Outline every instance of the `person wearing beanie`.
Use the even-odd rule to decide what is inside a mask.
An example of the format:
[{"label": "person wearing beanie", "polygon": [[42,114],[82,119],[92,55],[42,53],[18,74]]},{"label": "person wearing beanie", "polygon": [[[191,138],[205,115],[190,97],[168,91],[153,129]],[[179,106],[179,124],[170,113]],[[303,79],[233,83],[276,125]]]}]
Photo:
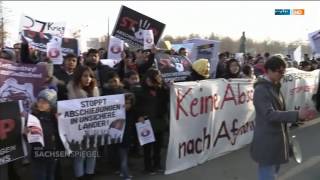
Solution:
[{"label": "person wearing beanie", "polygon": [[[55,157],[45,156],[42,155],[49,154],[54,154],[56,151],[63,150],[63,146],[59,136],[56,115],[57,92],[52,89],[45,89],[40,91],[38,95],[35,103],[32,108],[32,113],[39,121],[41,125],[42,129],[42,134],[44,142],[44,147],[39,143],[31,143],[32,171],[33,176],[35,180],[54,180],[55,169],[57,161]],[[32,127],[28,127],[28,130],[32,132]]]},{"label": "person wearing beanie", "polygon": [[191,73],[189,77],[187,77],[187,81],[195,81],[207,79],[210,77],[209,71],[210,73],[210,64],[208,59],[199,59],[192,63],[192,69]]}]

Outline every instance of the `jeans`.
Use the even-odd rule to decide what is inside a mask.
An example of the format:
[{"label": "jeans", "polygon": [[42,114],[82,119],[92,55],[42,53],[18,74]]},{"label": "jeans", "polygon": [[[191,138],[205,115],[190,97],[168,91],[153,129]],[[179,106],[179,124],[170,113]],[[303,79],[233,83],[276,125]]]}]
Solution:
[{"label": "jeans", "polygon": [[119,150],[120,162],[120,174],[125,178],[129,178],[128,162],[128,148],[119,146]]},{"label": "jeans", "polygon": [[74,160],[74,168],[75,176],[77,177],[81,177],[85,175],[85,174],[89,174],[90,175],[94,174],[95,167],[96,163],[96,157],[76,157]]},{"label": "jeans", "polygon": [[49,158],[47,159],[34,159],[32,162],[32,169],[34,180],[53,180],[55,179],[54,174],[55,176],[55,171],[56,163],[55,159],[51,159]]},{"label": "jeans", "polygon": [[259,180],[276,180],[277,178],[278,173],[280,168],[280,165],[271,165],[267,166],[259,164],[258,172],[259,176]]}]

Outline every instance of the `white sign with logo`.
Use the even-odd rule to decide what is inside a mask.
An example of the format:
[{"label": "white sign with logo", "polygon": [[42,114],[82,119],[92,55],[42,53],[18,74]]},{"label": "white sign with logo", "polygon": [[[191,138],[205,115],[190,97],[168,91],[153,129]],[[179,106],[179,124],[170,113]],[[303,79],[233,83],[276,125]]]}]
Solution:
[{"label": "white sign with logo", "polygon": [[141,122],[136,123],[136,127],[139,141],[141,146],[142,146],[149,143],[155,142],[155,139],[153,130],[151,124],[149,120],[145,120],[143,123]]},{"label": "white sign with logo", "polygon": [[152,49],[152,47],[154,44],[154,38],[153,31],[151,30],[145,30],[143,31],[144,43],[144,49]]},{"label": "white sign with logo", "polygon": [[62,39],[58,37],[55,37],[54,40],[48,43],[47,44],[47,57],[51,59],[50,60],[54,63],[52,64],[57,64],[59,65],[63,63],[63,59],[61,47],[62,41]]},{"label": "white sign with logo", "polygon": [[124,48],[124,41],[115,37],[111,36],[110,38],[108,52],[108,59],[117,60],[121,60],[121,53],[123,52]]},{"label": "white sign with logo", "polygon": [[23,14],[21,17],[20,26],[20,32],[22,32],[22,30],[28,30],[38,32],[47,33],[55,35],[62,37],[64,36],[64,34],[66,27],[66,23],[64,22],[46,22],[35,19],[29,16]]}]

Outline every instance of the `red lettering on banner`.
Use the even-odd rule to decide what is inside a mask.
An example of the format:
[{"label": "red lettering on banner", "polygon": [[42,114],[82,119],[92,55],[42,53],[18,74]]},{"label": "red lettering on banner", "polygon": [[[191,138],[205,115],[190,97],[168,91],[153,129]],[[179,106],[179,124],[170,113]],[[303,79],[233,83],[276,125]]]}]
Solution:
[{"label": "red lettering on banner", "polygon": [[180,92],[178,89],[177,93],[176,106],[177,110],[176,108],[176,120],[179,120],[180,118],[180,110],[185,114],[183,115],[188,116],[188,114],[185,110],[182,105],[182,103],[185,97],[191,92],[192,88],[189,88],[181,98],[180,97]]},{"label": "red lettering on banner", "polygon": [[[235,97],[235,95],[231,86],[231,84],[227,84],[227,85],[223,101],[222,102],[220,109],[223,109],[225,101],[228,101],[233,100],[235,105],[237,105],[237,101]],[[230,92],[231,94],[231,96],[227,96],[229,95]]]},{"label": "red lettering on banner", "polygon": [[7,137],[8,133],[12,131],[13,129],[14,131],[15,125],[15,121],[11,119],[6,119],[4,120],[0,120],[0,140],[4,140],[8,138]]},{"label": "red lettering on banner", "polygon": [[307,85],[305,86],[299,86],[294,88],[290,90],[290,95],[292,95],[300,93],[313,92],[315,90],[316,86],[317,85]]},{"label": "red lettering on banner", "polygon": [[193,117],[196,117],[200,114],[198,113],[194,113],[193,108],[195,106],[198,104],[198,99],[196,98],[194,98],[191,102],[190,106],[190,110],[191,114]]}]

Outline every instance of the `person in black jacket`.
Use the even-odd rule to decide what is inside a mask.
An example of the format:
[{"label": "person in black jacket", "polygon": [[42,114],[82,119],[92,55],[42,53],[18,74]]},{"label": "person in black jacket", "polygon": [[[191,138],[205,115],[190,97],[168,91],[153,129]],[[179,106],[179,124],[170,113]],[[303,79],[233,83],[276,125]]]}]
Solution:
[{"label": "person in black jacket", "polygon": [[241,70],[241,67],[238,60],[234,59],[229,59],[231,60],[227,61],[226,66],[226,74],[224,76],[225,79],[236,78],[241,78],[240,74]]},{"label": "person in black jacket", "polygon": [[69,81],[73,78],[73,74],[76,68],[78,63],[77,60],[77,56],[74,54],[67,54],[64,58],[63,65],[61,66],[57,66],[54,70],[54,76],[59,80],[58,87],[58,100],[67,100],[68,98],[67,93],[67,89],[66,87]]},{"label": "person in black jacket", "polygon": [[[37,101],[34,106],[32,112],[33,115],[38,118],[42,128],[42,132],[44,141],[44,147],[39,143],[31,143],[32,151],[32,163],[33,167],[32,167],[34,178],[36,180],[54,180],[54,177],[56,165],[56,157],[52,156],[56,151],[64,149],[58,133],[58,128],[56,116],[56,108],[57,94],[55,90],[51,89],[44,89],[38,94]],[[33,131],[31,127],[27,129],[32,132]]]},{"label": "person in black jacket", "polygon": [[107,82],[106,75],[108,72],[114,70],[108,66],[104,66],[100,61],[99,51],[95,49],[89,49],[87,54],[87,58],[85,60],[84,64],[90,67],[94,72],[96,76],[97,84],[100,91],[101,93],[105,87]]},{"label": "person in black jacket", "polygon": [[153,69],[149,69],[146,73],[145,78],[142,84],[142,88],[136,92],[136,97],[137,101],[136,105],[138,117],[139,122],[143,122],[145,119],[149,119],[155,134],[156,142],[144,145],[144,161],[145,171],[150,174],[154,174],[155,171],[162,172],[161,161],[161,152],[162,144],[164,133],[167,127],[168,110],[169,94],[169,90],[166,86],[162,78],[159,70]]}]

